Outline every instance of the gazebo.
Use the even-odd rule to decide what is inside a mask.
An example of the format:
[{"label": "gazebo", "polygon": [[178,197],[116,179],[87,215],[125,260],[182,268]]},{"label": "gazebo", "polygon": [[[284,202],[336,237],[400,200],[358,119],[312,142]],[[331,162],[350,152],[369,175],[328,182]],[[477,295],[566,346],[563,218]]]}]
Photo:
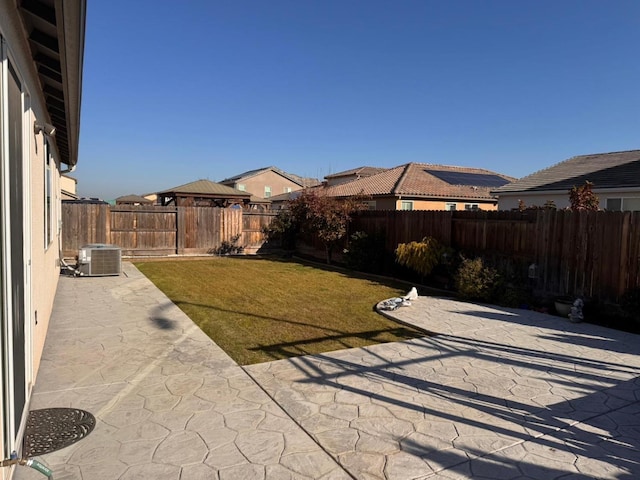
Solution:
[{"label": "gazebo", "polygon": [[152,205],[153,203],[152,201],[144,197],[133,194],[117,197],[115,200],[116,205]]},{"label": "gazebo", "polygon": [[159,204],[163,206],[175,205],[176,206],[197,206],[220,207],[224,208],[236,205],[244,206],[250,203],[251,195],[247,192],[241,191],[206,179],[202,179],[190,183],[168,189],[157,193]]}]

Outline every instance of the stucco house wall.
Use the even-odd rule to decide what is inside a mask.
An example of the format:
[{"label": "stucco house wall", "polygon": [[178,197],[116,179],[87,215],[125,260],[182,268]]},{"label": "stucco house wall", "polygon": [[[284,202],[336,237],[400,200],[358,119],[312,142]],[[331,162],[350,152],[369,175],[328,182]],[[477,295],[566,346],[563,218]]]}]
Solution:
[{"label": "stucco house wall", "polygon": [[[2,277],[0,296],[3,335],[1,348],[5,354],[0,357],[0,369],[5,373],[1,379],[0,407],[3,413],[0,423],[0,447],[4,459],[13,451],[21,452],[21,442],[32,390],[40,363],[60,273],[60,251],[61,175],[77,158],[77,123],[79,111],[79,97],[84,39],[85,0],[70,1],[45,6],[36,13],[16,6],[16,2],[0,2],[0,86],[0,110],[3,120],[0,124],[0,213],[5,221],[1,224],[0,249],[0,273]],[[60,29],[55,31],[59,35],[61,62],[65,75],[64,129],[49,115],[41,74],[34,63],[33,44],[29,42],[29,20],[41,12],[52,12]],[[14,467],[0,468],[0,480],[12,478]],[[56,134],[60,140],[64,147],[57,145]],[[68,82],[78,82],[70,87]],[[69,32],[74,38],[65,37]]]},{"label": "stucco house wall", "polygon": [[261,198],[267,198],[289,192],[300,190],[302,186],[286,178],[271,170],[267,170],[248,178],[238,180],[237,182],[231,184],[223,183],[236,189],[244,191]]},{"label": "stucco house wall", "polygon": [[556,192],[551,192],[544,194],[511,195],[505,194],[501,194],[498,201],[498,210],[511,210],[518,209],[520,204],[521,199],[526,207],[540,207],[549,201],[553,201],[557,208],[565,208],[569,206],[569,202],[568,195],[559,194]]},{"label": "stucco house wall", "polygon": [[[407,198],[395,200],[395,210],[406,210],[405,205],[406,202],[411,202],[412,206],[411,210],[455,210],[462,211],[467,210],[466,206],[477,206],[476,210],[497,210],[497,205],[495,201],[491,203],[472,200],[463,201],[455,200],[427,200]],[[451,207],[455,205],[455,209]]]},{"label": "stucco house wall", "polygon": [[[557,192],[539,193],[501,193],[499,199],[499,210],[510,210],[519,208],[519,201],[522,200],[527,207],[542,206],[548,201],[553,201],[558,209],[568,208],[570,206],[569,195],[568,191],[562,195]],[[640,188],[610,189],[600,189],[594,188],[593,191],[599,199],[599,205],[601,209],[607,209],[607,199],[623,199],[622,210],[632,211],[636,211],[640,210]]]},{"label": "stucco house wall", "polygon": [[[492,203],[477,201],[438,200],[427,200],[409,197],[405,198],[389,197],[375,197],[368,200],[367,203],[371,209],[380,210],[454,210],[450,206],[455,204],[455,210],[462,211],[466,210],[466,205],[477,205],[477,209],[486,211],[497,210],[497,205],[494,201]],[[407,208],[406,202],[410,203],[411,208]]]},{"label": "stucco house wall", "polygon": [[60,183],[61,195],[62,200],[73,200],[78,199],[77,190],[77,180],[74,178],[65,175],[61,175],[60,179]]}]

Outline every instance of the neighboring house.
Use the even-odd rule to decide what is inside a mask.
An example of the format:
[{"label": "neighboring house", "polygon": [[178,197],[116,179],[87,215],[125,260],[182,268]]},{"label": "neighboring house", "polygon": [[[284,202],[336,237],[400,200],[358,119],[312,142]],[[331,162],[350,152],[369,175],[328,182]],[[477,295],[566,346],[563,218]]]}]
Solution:
[{"label": "neighboring house", "polygon": [[[0,214],[2,218],[0,241],[0,284],[0,312],[2,324],[0,367],[0,407],[2,414],[0,441],[3,458],[13,451],[21,453],[23,433],[33,386],[40,363],[60,272],[60,232],[62,189],[62,174],[71,172],[77,163],[86,12],[86,0],[66,0],[14,1],[0,1],[0,185]],[[12,469],[0,467],[0,479],[11,478]]]},{"label": "neighboring house", "polygon": [[363,166],[353,169],[325,176],[325,182],[326,186],[332,186],[345,183],[362,178],[371,176],[384,171],[388,169],[384,168]]},{"label": "neighboring house", "polygon": [[299,190],[309,187],[320,183],[315,179],[306,178],[287,173],[275,167],[272,166],[259,169],[248,171],[238,175],[222,180],[221,184],[243,191],[264,199],[268,199],[274,196]]},{"label": "neighboring house", "polygon": [[122,196],[115,199],[115,205],[131,205],[135,206],[146,205],[152,205],[153,201],[139,195],[132,194],[128,195]]},{"label": "neighboring house", "polygon": [[271,209],[271,199],[267,199],[263,198],[253,195],[251,195],[250,200],[248,205],[245,205],[245,209],[257,211],[267,211]]},{"label": "neighboring house", "polygon": [[158,200],[158,198],[157,193],[146,193],[148,194],[143,194],[142,197],[143,197],[151,202],[151,204],[157,204]]},{"label": "neighboring house", "polygon": [[77,190],[77,181],[75,178],[65,175],[61,175],[60,181],[61,195],[61,200],[74,200],[78,199]]},{"label": "neighboring house", "polygon": [[520,200],[528,207],[543,205],[552,200],[557,208],[565,208],[570,206],[569,193],[572,187],[584,185],[586,181],[593,183],[593,191],[599,198],[601,208],[614,211],[640,211],[640,150],[584,155],[574,157],[520,179],[514,182],[492,190],[492,193],[498,196],[500,210],[518,209]]},{"label": "neighboring house", "polygon": [[417,163],[410,163],[382,171],[382,172],[346,183],[328,187],[323,190],[324,194],[337,197],[347,197],[361,195],[368,197],[369,209],[386,210],[497,210],[497,200],[489,191],[516,179],[484,169]]},{"label": "neighboring house", "polygon": [[286,209],[289,201],[293,200],[299,196],[304,190],[295,190],[297,191],[282,194],[274,196],[270,198],[271,202],[270,206],[272,210],[281,210]]},{"label": "neighboring house", "polygon": [[171,188],[167,190],[157,193],[158,203],[163,206],[171,205],[182,206],[195,206],[230,207],[236,205],[248,207],[252,196],[247,192],[242,191],[206,179],[202,179],[187,184]]}]

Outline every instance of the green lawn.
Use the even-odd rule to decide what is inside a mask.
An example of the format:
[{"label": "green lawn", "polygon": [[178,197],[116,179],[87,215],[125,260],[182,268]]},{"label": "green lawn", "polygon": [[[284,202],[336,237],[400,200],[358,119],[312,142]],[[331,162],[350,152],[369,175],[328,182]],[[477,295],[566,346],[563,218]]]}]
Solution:
[{"label": "green lawn", "polygon": [[306,354],[311,354],[423,336],[424,333],[391,321],[375,313],[372,308],[378,301],[405,294],[408,287],[383,283],[292,261],[221,257],[189,260],[149,261],[135,262],[136,266],[238,363],[245,365]]}]

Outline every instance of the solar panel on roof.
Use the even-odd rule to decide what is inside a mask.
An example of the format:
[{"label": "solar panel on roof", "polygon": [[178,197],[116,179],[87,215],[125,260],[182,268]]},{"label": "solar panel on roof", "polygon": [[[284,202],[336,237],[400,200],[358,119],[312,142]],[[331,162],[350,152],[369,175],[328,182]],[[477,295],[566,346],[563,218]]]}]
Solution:
[{"label": "solar panel on roof", "polygon": [[450,171],[435,170],[425,169],[425,171],[439,179],[452,185],[459,185],[485,187],[499,187],[508,183],[509,181],[497,175]]}]

